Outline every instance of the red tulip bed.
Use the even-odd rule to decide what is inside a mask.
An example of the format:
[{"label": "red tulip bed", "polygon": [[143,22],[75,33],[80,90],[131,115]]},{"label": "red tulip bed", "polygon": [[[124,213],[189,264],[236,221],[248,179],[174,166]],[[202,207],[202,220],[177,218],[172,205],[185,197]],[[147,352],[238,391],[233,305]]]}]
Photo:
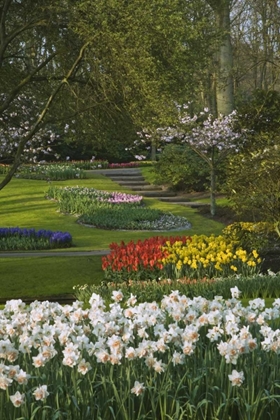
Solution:
[{"label": "red tulip bed", "polygon": [[159,277],[162,273],[163,266],[162,259],[167,256],[167,251],[163,250],[163,247],[168,240],[172,244],[181,240],[183,244],[192,239],[188,236],[177,236],[171,237],[155,236],[143,241],[139,240],[137,242],[131,241],[126,244],[122,241],[119,245],[113,242],[110,246],[111,252],[109,255],[102,258],[102,268],[105,273],[105,278],[109,278],[114,281],[125,281],[129,279],[133,276],[133,279],[141,280],[154,279]]}]

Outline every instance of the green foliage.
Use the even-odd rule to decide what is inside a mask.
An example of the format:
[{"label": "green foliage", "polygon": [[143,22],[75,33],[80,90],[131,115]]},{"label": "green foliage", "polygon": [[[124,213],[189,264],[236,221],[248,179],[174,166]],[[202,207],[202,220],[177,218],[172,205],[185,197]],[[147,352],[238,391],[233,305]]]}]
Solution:
[{"label": "green foliage", "polygon": [[93,210],[91,214],[84,214],[79,218],[79,222],[82,223],[92,225],[100,228],[107,229],[130,229],[134,230],[149,229],[147,228],[153,229],[153,223],[160,218],[164,214],[159,210],[151,209],[147,208],[143,208],[119,205],[112,208],[101,208]]},{"label": "green foliage", "polygon": [[209,171],[207,165],[204,160],[197,155],[187,144],[182,146],[183,145],[170,144],[164,148],[157,162],[154,167],[156,183],[169,185],[172,189],[190,191],[194,190],[197,191],[204,191]]},{"label": "green foliage", "polygon": [[3,251],[14,251],[23,250],[27,251],[34,250],[40,250],[49,249],[53,248],[50,245],[49,241],[42,238],[38,239],[37,238],[19,237],[9,237],[7,238],[0,238],[0,250]]},{"label": "green foliage", "polygon": [[[119,129],[121,133],[116,133],[116,127],[114,126],[112,127],[113,133],[110,132],[110,128],[108,126],[108,133],[104,133],[103,138],[95,145],[96,155],[99,159],[105,159],[112,163],[118,163],[129,162],[134,159],[134,155],[132,151],[128,150],[129,147],[135,139],[135,128],[131,122],[131,129],[132,133],[126,133],[123,124]],[[112,142],[112,138],[114,139]]]},{"label": "green foliage", "polygon": [[137,302],[160,302],[163,297],[176,290],[190,298],[201,296],[208,299],[214,299],[215,296],[223,296],[224,299],[228,299],[232,296],[230,289],[236,287],[242,291],[242,298],[247,299],[264,298],[262,299],[280,298],[280,273],[273,275],[255,275],[250,277],[238,276],[233,276],[225,278],[209,279],[193,279],[183,278],[175,280],[160,278],[152,280],[141,281],[133,280],[129,282],[112,282],[110,283],[103,281],[99,284],[91,285],[87,284],[74,286],[74,293],[77,299],[88,303],[93,293],[99,294],[108,304],[111,299],[113,290],[121,290],[125,299],[129,299],[132,294],[137,296]]},{"label": "green foliage", "polygon": [[91,214],[84,214],[78,218],[78,222],[83,224],[90,225],[103,229],[116,229],[133,230],[168,231],[173,229],[188,228],[189,225],[187,219],[183,217],[177,216],[154,209],[137,207],[126,205],[120,205],[113,208],[101,208],[95,209]]},{"label": "green foliage", "polygon": [[247,129],[247,140],[243,145],[239,144],[239,153],[230,159],[227,167],[226,184],[225,189],[232,203],[233,207],[240,219],[251,221],[266,221],[274,224],[277,230],[280,218],[280,141],[279,131],[280,127],[280,94],[275,91],[268,91],[256,90],[248,100],[243,102],[239,107],[239,123],[243,128]]},{"label": "green foliage", "polygon": [[6,174],[8,172],[9,166],[10,165],[0,164],[0,174]]},{"label": "green foliage", "polygon": [[[118,118],[103,118],[101,132],[108,132],[111,128],[111,134],[107,139],[116,139],[113,133],[117,131],[117,139],[121,139],[118,121],[124,114],[140,127],[154,124],[163,119],[169,120],[174,110],[174,101],[186,96],[193,97],[198,89],[198,83],[204,75],[204,70],[208,63],[212,48],[209,48],[209,40],[216,37],[215,29],[208,16],[203,15],[203,3],[187,5],[180,1],[167,2],[163,0],[135,0],[124,3],[118,1],[100,0],[94,2],[86,0],[76,5],[71,27],[81,38],[90,42],[87,58],[92,82],[86,86],[89,100],[97,96],[99,104],[103,97],[107,105],[109,100],[117,105]],[[94,108],[93,119],[101,120],[98,114]],[[125,128],[124,140],[131,135]]]},{"label": "green foliage", "polygon": [[225,187],[231,202],[233,208],[240,219],[251,221],[266,221],[278,225],[280,217],[280,150],[278,146],[268,146],[261,151],[242,152],[230,160],[228,167],[226,187]]},{"label": "green foliage", "polygon": [[272,90],[268,91],[257,89],[250,95],[248,95],[246,99],[242,101],[238,107],[239,121],[242,127],[253,131],[253,135],[249,142],[253,142],[255,146],[262,141],[266,141],[269,139],[274,142],[278,142],[280,139],[279,133],[280,127],[280,93]]}]

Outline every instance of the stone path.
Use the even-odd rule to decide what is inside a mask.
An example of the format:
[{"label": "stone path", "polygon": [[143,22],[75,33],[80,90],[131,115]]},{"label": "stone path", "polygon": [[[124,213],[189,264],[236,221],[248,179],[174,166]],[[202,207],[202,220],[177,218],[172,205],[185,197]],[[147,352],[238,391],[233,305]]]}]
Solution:
[{"label": "stone path", "polygon": [[61,256],[65,257],[90,256],[96,256],[94,255],[101,256],[108,255],[110,251],[108,250],[97,250],[95,251],[68,251],[70,252],[64,251],[51,252],[43,251],[27,251],[17,252],[1,251],[0,254],[0,258],[4,258],[17,257],[21,258],[24,257],[61,257]]},{"label": "stone path", "polygon": [[194,207],[207,206],[208,204],[203,203],[195,201],[195,198],[203,198],[209,194],[201,193],[193,194],[192,200],[190,200],[190,194],[182,195],[178,195],[176,192],[164,190],[161,186],[152,185],[147,182],[142,175],[141,170],[137,168],[123,168],[121,169],[106,169],[94,170],[95,173],[99,173],[104,175],[108,177],[115,182],[132,190],[136,194],[142,195],[144,197],[155,198],[161,201],[167,202],[171,203],[190,207]]}]

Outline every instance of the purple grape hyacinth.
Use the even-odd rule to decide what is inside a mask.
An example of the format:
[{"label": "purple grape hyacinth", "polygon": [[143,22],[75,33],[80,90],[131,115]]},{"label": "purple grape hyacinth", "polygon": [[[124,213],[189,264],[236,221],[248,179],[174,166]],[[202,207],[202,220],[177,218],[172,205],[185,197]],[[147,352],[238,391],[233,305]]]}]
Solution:
[{"label": "purple grape hyacinth", "polygon": [[17,237],[20,238],[28,238],[32,239],[36,241],[44,240],[49,242],[49,248],[70,247],[72,244],[72,238],[71,234],[67,232],[55,231],[41,229],[37,231],[33,228],[26,228],[12,227],[8,228],[2,227],[0,230],[0,239],[5,238]]}]

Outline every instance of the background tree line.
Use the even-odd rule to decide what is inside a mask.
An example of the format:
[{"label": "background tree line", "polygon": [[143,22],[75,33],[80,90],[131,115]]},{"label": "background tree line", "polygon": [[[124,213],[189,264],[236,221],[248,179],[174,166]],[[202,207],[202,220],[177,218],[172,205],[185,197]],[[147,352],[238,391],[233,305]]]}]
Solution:
[{"label": "background tree line", "polygon": [[[239,154],[229,157],[227,178],[230,192],[242,182],[253,156],[259,156],[260,163],[255,163],[256,167],[275,168],[275,157],[278,153],[279,111],[279,47],[280,5],[278,0],[110,0],[64,0],[59,2],[51,0],[0,0],[0,152],[2,162],[13,163],[10,171],[0,185],[0,190],[8,183],[25,156],[35,159],[73,158],[106,157],[113,161],[132,159],[128,150],[137,137],[137,131],[146,130],[156,140],[156,128],[176,124],[178,104],[188,103],[192,116],[207,106],[214,117],[230,114],[235,108],[240,116],[238,124],[248,132],[246,144],[239,145]],[[266,163],[268,154],[274,163]],[[237,171],[241,178],[234,179]]]}]

